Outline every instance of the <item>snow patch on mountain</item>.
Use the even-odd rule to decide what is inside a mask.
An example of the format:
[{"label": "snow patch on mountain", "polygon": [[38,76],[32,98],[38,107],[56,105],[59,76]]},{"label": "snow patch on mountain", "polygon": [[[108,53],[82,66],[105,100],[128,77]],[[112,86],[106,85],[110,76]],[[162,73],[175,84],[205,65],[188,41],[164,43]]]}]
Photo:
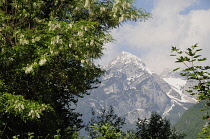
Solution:
[{"label": "snow patch on mountain", "polygon": [[174,100],[172,100],[172,104],[170,108],[163,113],[163,117],[164,117],[169,114],[170,110],[171,112],[172,110],[175,105]]},{"label": "snow patch on mountain", "polygon": [[136,66],[144,71],[146,71],[150,74],[152,75],[154,72],[147,68],[144,62],[138,57],[134,55],[127,52],[125,52],[123,51],[118,57],[105,67],[105,68],[109,67],[110,68],[114,67],[116,64],[123,63],[125,65],[129,64],[131,63],[136,65]]},{"label": "snow patch on mountain", "polygon": [[[163,78],[163,80],[169,84],[170,86],[171,84],[172,89],[173,89],[180,94],[181,98],[181,100],[174,97],[172,98],[175,99],[177,101],[185,102],[189,102],[189,100],[185,99],[187,96],[183,94],[183,88],[185,85],[187,81],[188,80],[186,80],[179,78]],[[172,96],[168,94],[171,98]]]},{"label": "snow patch on mountain", "polygon": [[164,81],[168,83],[168,84],[172,86],[172,88],[180,94],[182,94],[182,89],[185,85],[187,81],[188,80],[186,80],[179,78],[163,78]]},{"label": "snow patch on mountain", "polygon": [[[101,78],[101,85],[97,89],[91,90],[90,95],[79,101],[78,105],[80,105],[82,115],[84,112],[84,107],[92,108],[92,107],[96,109],[97,112],[101,108],[108,108],[111,104],[118,115],[123,117],[131,123],[134,123],[137,118],[142,118],[149,117],[151,112],[155,111],[159,113],[167,118],[172,118],[171,121],[176,122],[180,115],[178,113],[182,114],[182,113],[195,102],[190,101],[190,96],[187,96],[183,90],[187,81],[180,77],[178,73],[174,73],[169,69],[163,72],[162,76],[156,74],[147,68],[144,62],[138,57],[126,52],[122,52],[119,56],[117,56],[114,60],[104,67],[107,73]],[[85,119],[89,119],[91,115],[85,114]]]},{"label": "snow patch on mountain", "polygon": [[169,94],[171,93],[167,93],[167,95],[171,98],[176,100],[178,102],[176,103],[181,102],[190,102],[195,103],[196,101],[196,100],[192,98],[185,94],[184,93],[184,86],[186,85],[187,81],[187,80],[180,78],[163,78],[163,80],[169,84],[170,86],[171,84],[172,89],[179,93],[179,94],[181,97],[181,99],[177,99],[177,98],[171,95]]}]

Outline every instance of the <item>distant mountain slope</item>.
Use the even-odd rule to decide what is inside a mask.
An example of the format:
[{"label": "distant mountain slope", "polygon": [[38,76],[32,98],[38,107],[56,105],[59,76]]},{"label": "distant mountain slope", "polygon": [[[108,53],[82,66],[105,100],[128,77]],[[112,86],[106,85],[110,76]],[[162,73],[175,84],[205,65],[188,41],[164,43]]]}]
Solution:
[{"label": "distant mountain slope", "polygon": [[134,123],[138,118],[142,118],[149,117],[152,111],[157,111],[160,115],[168,117],[174,123],[178,120],[184,111],[196,102],[188,96],[183,96],[182,91],[176,89],[169,83],[164,80],[159,76],[155,73],[148,69],[143,61],[137,57],[131,54],[126,52],[122,52],[118,57],[108,64],[105,68],[107,72],[101,79],[101,84],[98,89],[91,90],[90,95],[86,96],[79,100],[78,106],[77,108],[79,112],[83,114],[84,121],[88,121],[90,117],[90,108],[94,109],[97,111],[101,108],[107,108],[111,105],[113,106],[115,111],[118,115],[118,116],[125,117],[130,123]]},{"label": "distant mountain slope", "polygon": [[210,120],[202,120],[202,116],[204,116],[206,112],[210,112],[210,110],[206,111],[201,111],[204,107],[205,103],[203,102],[195,104],[186,111],[184,113],[181,117],[180,120],[173,126],[179,131],[177,132],[182,132],[186,134],[187,135],[185,139],[195,139],[198,134],[201,131],[202,127]]},{"label": "distant mountain slope", "polygon": [[[168,96],[171,98],[174,103],[179,105],[172,105],[171,110],[168,111],[168,113],[163,115],[165,117],[170,119],[172,124],[175,124],[179,119],[182,114],[191,106],[193,106],[190,104],[188,105],[188,102],[195,103],[197,102],[196,97],[197,96],[192,96],[185,90],[189,90],[188,89],[196,84],[196,82],[192,80],[188,80],[184,77],[179,74],[181,73],[177,71],[175,72],[174,73],[172,69],[166,68],[159,76],[172,87],[172,89],[176,91],[175,95],[173,91],[167,92]],[[184,105],[181,104],[183,104],[184,102]],[[179,116],[176,115],[178,114]],[[185,103],[186,101],[187,103]]]},{"label": "distant mountain slope", "polygon": [[[186,77],[184,77],[180,75],[181,71],[175,71],[175,72],[171,69],[168,68],[164,70],[159,76],[165,81],[169,84],[170,84],[173,89],[181,95],[179,96],[182,96],[181,100],[182,102],[187,101],[187,102],[189,101],[193,103],[195,103],[198,101],[196,100],[197,96],[196,95],[192,96],[185,90],[189,90],[189,87],[191,87],[195,85],[197,85],[197,81],[193,80],[187,80]],[[195,91],[194,93],[196,93]]]}]

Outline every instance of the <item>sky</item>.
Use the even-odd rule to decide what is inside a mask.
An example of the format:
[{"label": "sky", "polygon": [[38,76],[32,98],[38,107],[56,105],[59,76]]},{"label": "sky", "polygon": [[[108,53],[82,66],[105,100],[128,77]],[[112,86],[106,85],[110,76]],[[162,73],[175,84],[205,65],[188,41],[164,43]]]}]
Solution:
[{"label": "sky", "polygon": [[[131,22],[123,23],[121,27],[117,29],[112,30],[111,34],[115,40],[114,42],[105,45],[104,55],[99,62],[102,66],[107,64],[123,51],[128,52],[137,56],[144,61],[147,67],[158,74],[159,74],[166,68],[175,68],[180,66],[179,64],[175,64],[175,57],[170,57],[171,51],[171,46],[175,46],[183,50],[197,43],[199,47],[204,50],[201,53],[203,56],[210,60],[210,0],[137,0],[133,3],[136,7],[145,9],[148,12],[152,14],[152,18],[149,19],[144,22]],[[208,62],[210,66],[209,60]]]}]

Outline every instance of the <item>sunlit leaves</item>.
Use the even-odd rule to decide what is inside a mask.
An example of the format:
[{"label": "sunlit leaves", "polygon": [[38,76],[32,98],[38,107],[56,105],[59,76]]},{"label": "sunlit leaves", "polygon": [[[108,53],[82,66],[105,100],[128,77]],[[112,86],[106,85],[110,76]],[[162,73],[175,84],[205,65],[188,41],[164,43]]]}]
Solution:
[{"label": "sunlit leaves", "polygon": [[104,124],[98,124],[100,125],[95,124],[90,128],[93,128],[93,131],[92,132],[97,136],[94,138],[99,139],[105,139],[109,138],[116,139],[120,138],[121,134],[122,134],[121,131],[117,131],[117,129],[109,124],[110,123],[105,123],[107,124],[102,125]]},{"label": "sunlit leaves", "polygon": [[[176,62],[181,63],[182,63],[186,66],[187,66],[184,70],[183,68],[181,75],[186,77],[189,79],[198,81],[198,84],[192,87],[191,86],[192,90],[189,90],[187,91],[193,95],[195,94],[193,90],[197,91],[198,93],[198,100],[210,100],[210,66],[201,66],[203,65],[197,62],[202,62],[208,60],[205,58],[201,58],[201,55],[197,53],[199,52],[203,49],[199,49],[198,45],[196,44],[186,49],[186,51],[184,51],[184,53],[179,49],[175,47],[172,47],[172,55],[170,56],[176,56]],[[181,69],[179,68],[178,68],[174,70]]]},{"label": "sunlit leaves", "polygon": [[[194,80],[198,81],[197,85],[192,86],[189,90],[185,90],[188,92],[192,95],[198,95],[198,98],[196,98],[200,101],[205,100],[206,104],[206,109],[209,109],[210,105],[209,106],[210,96],[210,66],[203,66],[202,64],[194,63],[197,62],[202,62],[208,60],[205,58],[201,58],[201,54],[196,54],[202,50],[203,49],[199,49],[197,43],[186,50],[184,53],[175,47],[172,47],[172,55],[170,56],[176,56],[177,61],[175,62],[182,63],[186,66],[186,69],[182,70],[183,71],[180,75],[187,77],[187,79]],[[210,133],[210,127],[209,122],[206,123],[208,124],[204,126],[198,137],[199,139],[204,138],[209,138],[210,136],[209,131]],[[204,116],[203,115],[203,119],[209,119],[210,117],[208,113]],[[179,68],[178,68],[174,70],[181,69]],[[185,54],[187,55],[182,55]]]},{"label": "sunlit leaves", "polygon": [[36,102],[28,100],[26,100],[20,95],[16,95],[8,93],[4,93],[4,94],[0,96],[0,103],[4,105],[1,105],[1,109],[0,111],[5,113],[6,114],[13,114],[17,116],[19,116],[24,120],[31,119],[35,119],[40,118],[43,113],[43,111],[52,111],[52,108],[49,106],[45,104],[40,104]]},{"label": "sunlit leaves", "polygon": [[199,61],[204,61],[208,59],[205,58],[201,58],[203,59],[196,59]]},{"label": "sunlit leaves", "polygon": [[172,71],[176,71],[180,69],[181,68],[177,68]]}]

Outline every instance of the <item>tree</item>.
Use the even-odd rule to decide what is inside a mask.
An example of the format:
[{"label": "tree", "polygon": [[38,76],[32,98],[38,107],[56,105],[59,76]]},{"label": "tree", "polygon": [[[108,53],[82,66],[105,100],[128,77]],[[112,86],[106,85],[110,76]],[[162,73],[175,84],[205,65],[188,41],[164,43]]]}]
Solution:
[{"label": "tree", "polygon": [[137,128],[136,129],[136,135],[138,138],[147,139],[183,139],[184,137],[184,135],[182,134],[178,134],[175,129],[171,129],[170,125],[170,121],[162,118],[161,116],[154,112],[152,112],[151,115],[152,116],[148,119],[138,119],[136,123]]},{"label": "tree", "polygon": [[[186,90],[193,95],[198,95],[198,101],[202,101],[205,100],[206,104],[206,109],[209,109],[210,105],[210,71],[209,73],[210,66],[203,66],[200,62],[206,61],[208,59],[200,57],[203,56],[197,53],[203,50],[199,48],[197,44],[195,44],[188,48],[187,49],[186,51],[182,51],[179,49],[175,47],[172,47],[172,55],[170,56],[175,56],[177,60],[175,61],[178,63],[183,63],[186,67],[187,68],[183,69],[181,75],[187,77],[188,80],[192,80],[197,81],[197,84],[196,85],[189,88],[189,90]],[[202,131],[201,130],[200,138],[208,138],[209,136],[210,131],[210,127],[208,123],[207,127],[204,127]],[[202,118],[208,120],[208,121],[210,124],[209,120],[210,116],[208,113]],[[178,68],[173,71],[178,70],[181,68]]]},{"label": "tree", "polygon": [[108,123],[104,124],[105,125],[101,124],[98,125],[96,124],[90,128],[92,128],[94,129],[90,132],[93,132],[95,135],[94,139],[137,139],[137,138],[133,132],[129,131],[124,132],[121,130],[117,130],[114,126],[110,126],[110,124]]},{"label": "tree", "polygon": [[117,131],[117,130],[114,126],[110,126],[110,124],[108,123],[104,124],[100,123],[102,124],[95,124],[92,126],[90,127],[94,129],[90,132],[92,133],[96,136],[92,138],[96,139],[119,139],[122,133],[120,132],[122,131]]},{"label": "tree", "polygon": [[[201,56],[202,55],[196,54],[202,50],[203,49],[199,49],[197,44],[196,44],[192,46],[185,51],[180,51],[182,50],[175,48],[177,47],[172,47],[172,53],[174,53],[170,56],[174,56],[178,57],[175,59],[177,59],[176,63],[183,63],[186,67],[186,69],[183,69],[181,75],[187,77],[187,79],[191,80],[195,80],[198,81],[198,84],[190,88],[192,89],[188,90],[187,91],[193,95],[198,94],[198,98],[196,98],[200,101],[201,100],[206,100],[207,102],[207,106],[210,106],[210,103],[208,103],[210,99],[209,90],[210,92],[210,84],[209,80],[210,78],[210,74],[208,70],[210,69],[210,66],[203,66],[200,64],[199,66],[198,62],[206,61],[206,58],[201,58]],[[193,90],[196,90],[196,93],[193,93]],[[181,68],[178,68],[173,71],[178,70]]]},{"label": "tree", "polygon": [[111,107],[107,110],[102,108],[99,113],[100,114],[96,114],[94,110],[92,110],[92,116],[93,116],[89,122],[86,126],[86,130],[92,139],[137,139],[134,132],[130,130],[123,130],[122,127],[126,124],[125,122],[125,118],[122,118],[115,114],[114,110],[112,106],[109,106]]},{"label": "tree", "polygon": [[201,131],[198,135],[197,139],[206,139],[210,138],[210,123],[209,123],[203,127]]},{"label": "tree", "polygon": [[[109,132],[109,128],[114,133],[120,134],[121,136],[121,131],[122,127],[125,123],[125,119],[120,117],[116,114],[115,115],[114,110],[112,106],[109,106],[111,107],[107,110],[102,108],[99,113],[100,114],[96,114],[94,110],[92,110],[92,116],[93,116],[89,122],[86,126],[86,130],[90,136],[92,138],[96,138],[98,135],[99,132],[102,135],[100,136],[105,136],[106,133]],[[107,132],[100,132],[103,131],[101,128],[103,126],[107,128],[105,128]],[[95,132],[96,131],[98,132]]]},{"label": "tree", "polygon": [[130,20],[145,19],[150,15],[143,10],[139,10],[132,6],[132,0],[39,0],[0,0],[0,93],[0,124],[1,138],[12,138],[12,136],[18,135],[22,138],[27,138],[29,132],[33,132],[36,138],[40,137],[44,138],[53,136],[56,132],[59,129],[64,138],[69,138],[74,132],[81,128],[81,121],[79,118],[80,114],[74,112],[72,105],[75,105],[78,97],[85,95],[87,90],[94,88],[99,82],[98,77],[104,73],[100,66],[94,64],[94,60],[101,57],[104,44],[113,40],[109,33],[110,30],[119,26],[123,22]]}]

